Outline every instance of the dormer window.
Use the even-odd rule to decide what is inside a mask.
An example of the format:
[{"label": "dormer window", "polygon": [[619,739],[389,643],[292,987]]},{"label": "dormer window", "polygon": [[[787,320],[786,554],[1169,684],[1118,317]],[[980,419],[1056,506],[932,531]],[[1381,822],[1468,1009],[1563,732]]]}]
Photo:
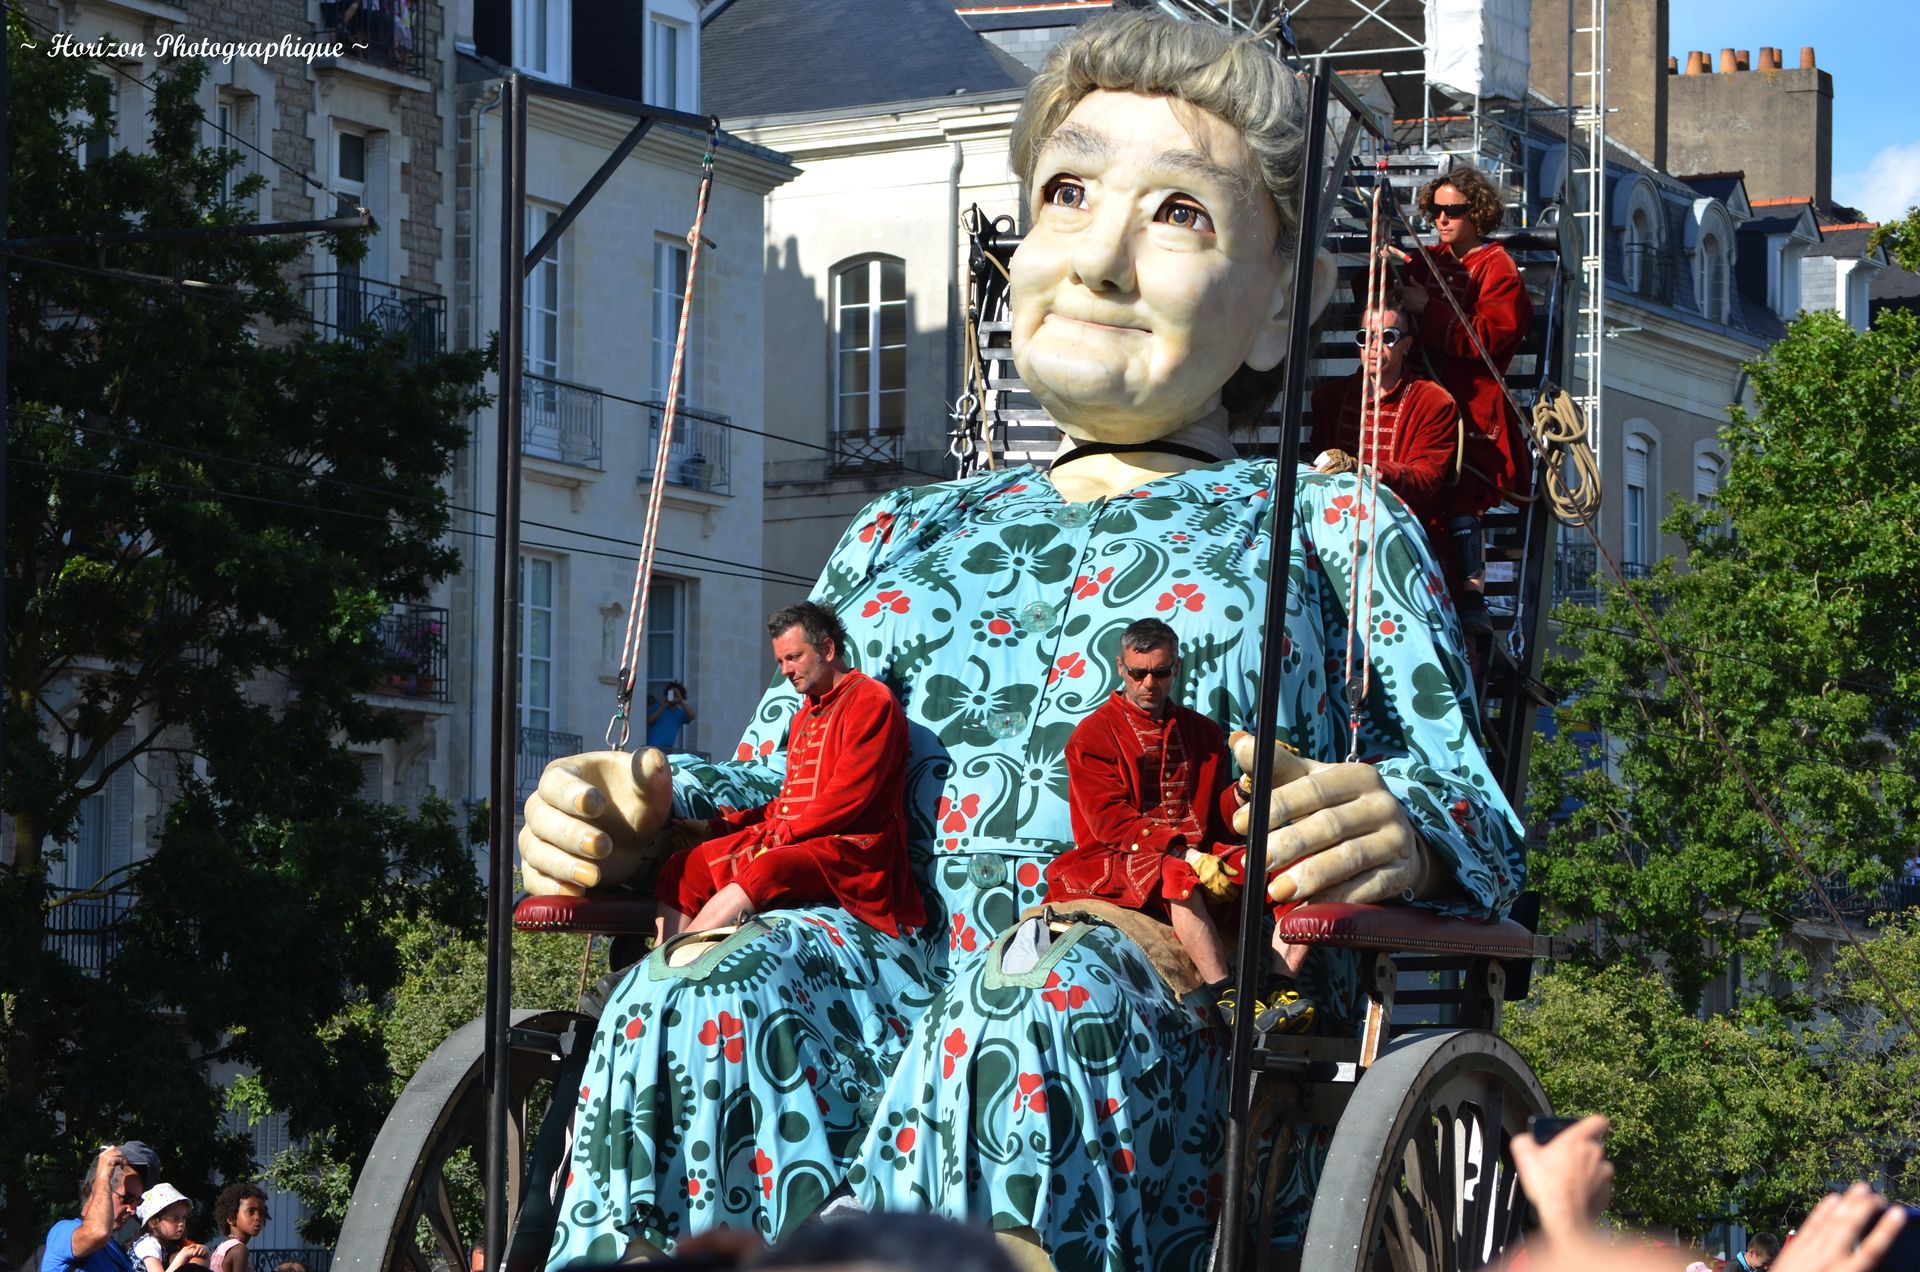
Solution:
[{"label": "dormer window", "polygon": [[689,113],[699,113],[698,60],[698,9],[693,0],[645,0],[644,100],[650,104]]},{"label": "dormer window", "polygon": [[1711,321],[1726,322],[1728,315],[1729,266],[1727,247],[1716,232],[1702,235],[1696,253],[1696,290],[1702,315]]},{"label": "dormer window", "polygon": [[548,80],[565,83],[570,80],[571,0],[515,0],[514,63],[522,71]]}]

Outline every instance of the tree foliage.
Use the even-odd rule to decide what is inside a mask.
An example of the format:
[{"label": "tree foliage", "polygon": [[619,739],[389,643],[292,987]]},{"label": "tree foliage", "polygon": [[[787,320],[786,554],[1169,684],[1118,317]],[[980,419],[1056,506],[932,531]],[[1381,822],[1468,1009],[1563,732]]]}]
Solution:
[{"label": "tree foliage", "polygon": [[[52,247],[15,259],[6,329],[8,374],[4,748],[9,842],[0,874],[0,1161],[8,1162],[0,1243],[16,1256],[71,1206],[72,1183],[93,1146],[138,1135],[159,1147],[174,1182],[190,1191],[250,1168],[244,1139],[221,1133],[222,1096],[209,1074],[250,1066],[296,1137],[329,1127],[346,1142],[368,1142],[388,1102],[392,1076],[381,1040],[352,1021],[349,1005],[382,1001],[406,968],[386,934],[410,920],[471,932],[480,912],[477,880],[453,810],[431,803],[417,816],[360,799],[361,772],[346,747],[402,736],[402,721],[365,700],[387,661],[375,624],[394,602],[420,599],[455,567],[444,482],[482,392],[483,354],[429,355],[369,330],[327,340],[310,328],[292,282],[310,242],[262,237],[79,250]],[[76,152],[108,131],[108,85],[81,60],[23,53],[23,19],[11,16],[10,236],[237,224],[252,217],[222,191],[238,155],[207,148],[194,96],[205,67],[174,64],[122,101],[151,103],[149,144],[82,164]],[[163,796],[156,852],[90,889],[134,898],[117,956],[101,976],[83,975],[47,949],[42,932],[74,899],[46,892],[47,848],[70,838],[84,801],[129,767]],[[333,245],[346,257],[365,248],[350,236]]]},{"label": "tree foliage", "polygon": [[[1722,437],[1730,461],[1716,507],[1678,506],[1665,524],[1688,544],[1685,570],[1666,562],[1631,588],[1809,867],[1837,891],[1885,884],[1909,854],[1920,801],[1920,635],[1911,613],[1920,583],[1920,406],[1910,387],[1920,364],[1920,322],[1892,312],[1863,334],[1831,314],[1804,316],[1751,372],[1759,403],[1753,414],[1734,409]],[[1535,820],[1557,819],[1531,866],[1532,879],[1562,916],[1589,933],[1589,957],[1661,963],[1688,1007],[1737,953],[1753,966],[1803,970],[1786,935],[1811,904],[1808,879],[1714,739],[1701,712],[1671,677],[1629,596],[1611,588],[1600,611],[1569,606],[1559,611],[1566,653],[1546,673],[1561,701],[1559,736],[1536,747],[1529,800]]]}]

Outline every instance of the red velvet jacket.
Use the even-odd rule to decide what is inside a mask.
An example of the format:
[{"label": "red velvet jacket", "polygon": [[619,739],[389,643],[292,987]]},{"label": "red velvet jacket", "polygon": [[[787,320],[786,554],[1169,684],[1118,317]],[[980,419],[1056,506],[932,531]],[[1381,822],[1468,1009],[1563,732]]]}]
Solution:
[{"label": "red velvet jacket", "polygon": [[[1527,494],[1532,474],[1518,420],[1505,400],[1503,379],[1490,374],[1467,329],[1470,325],[1503,377],[1532,323],[1532,304],[1512,257],[1499,244],[1481,243],[1461,258],[1468,281],[1463,289],[1458,272],[1445,268],[1449,262],[1444,248],[1435,252],[1454,294],[1470,319],[1463,325],[1439,287],[1433,283],[1421,257],[1415,257],[1414,278],[1427,284],[1430,296],[1421,318],[1421,337],[1432,358],[1436,377],[1465,409],[1469,423],[1478,427],[1467,436],[1466,462],[1504,490]],[[1455,490],[1451,511],[1476,514],[1500,500],[1498,494],[1478,481],[1464,480]]]},{"label": "red velvet jacket", "polygon": [[[1447,491],[1452,480],[1456,433],[1456,408],[1453,398],[1439,384],[1403,373],[1398,383],[1383,396],[1378,412],[1379,476],[1409,507],[1422,523],[1431,527],[1443,521]],[[1311,395],[1312,429],[1305,459],[1309,464],[1325,449],[1342,449],[1364,462],[1360,428],[1362,373],[1324,383]]]},{"label": "red velvet jacket", "polygon": [[786,776],[779,799],[760,808],[725,812],[716,821],[735,830],[749,860],[733,875],[758,910],[781,905],[833,902],[873,927],[896,934],[926,923],[925,910],[907,862],[904,804],[908,740],[906,720],[899,702],[886,685],[854,670],[823,698],[803,700],[790,725]]},{"label": "red velvet jacket", "polygon": [[1242,848],[1228,820],[1238,805],[1223,733],[1216,723],[1177,703],[1157,726],[1164,736],[1176,730],[1186,758],[1186,793],[1194,821],[1202,828],[1197,842],[1159,816],[1165,805],[1143,806],[1148,778],[1141,770],[1145,752],[1127,715],[1154,726],[1155,722],[1116,691],[1075,729],[1067,744],[1070,810],[1075,846],[1056,857],[1046,870],[1048,904],[1092,897],[1164,916],[1166,893],[1185,898],[1198,883],[1183,856],[1189,847],[1221,855]]}]

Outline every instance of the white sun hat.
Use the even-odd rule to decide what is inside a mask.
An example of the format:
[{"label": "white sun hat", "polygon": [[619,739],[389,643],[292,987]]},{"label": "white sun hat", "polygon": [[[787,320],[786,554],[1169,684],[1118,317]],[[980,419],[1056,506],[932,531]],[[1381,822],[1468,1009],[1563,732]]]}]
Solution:
[{"label": "white sun hat", "polygon": [[139,1222],[144,1224],[167,1208],[178,1203],[185,1202],[191,1207],[191,1200],[169,1183],[161,1182],[145,1194],[136,1211]]}]

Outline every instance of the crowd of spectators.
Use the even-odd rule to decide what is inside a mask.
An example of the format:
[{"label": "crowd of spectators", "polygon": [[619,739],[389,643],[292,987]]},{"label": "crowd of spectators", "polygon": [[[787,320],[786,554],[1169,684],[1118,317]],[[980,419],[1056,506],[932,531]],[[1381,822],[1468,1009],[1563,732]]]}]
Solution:
[{"label": "crowd of spectators", "polygon": [[[79,1217],[59,1220],[49,1229],[43,1246],[29,1258],[24,1268],[41,1272],[250,1272],[247,1243],[258,1238],[270,1217],[265,1191],[257,1184],[240,1180],[222,1189],[212,1207],[212,1245],[190,1237],[196,1205],[183,1191],[163,1179],[158,1155],[142,1141],[103,1148],[79,1182]],[[273,1272],[307,1272],[297,1261],[277,1265]]]}]

